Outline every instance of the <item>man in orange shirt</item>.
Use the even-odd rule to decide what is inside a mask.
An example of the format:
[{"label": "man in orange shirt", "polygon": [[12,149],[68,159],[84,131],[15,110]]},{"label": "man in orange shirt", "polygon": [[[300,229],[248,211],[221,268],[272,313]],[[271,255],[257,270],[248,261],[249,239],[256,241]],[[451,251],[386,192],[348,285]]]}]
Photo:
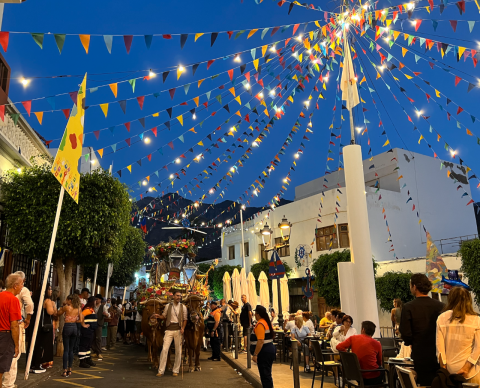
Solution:
[{"label": "man in orange shirt", "polygon": [[221,336],[221,332],[219,327],[221,314],[221,309],[217,307],[217,302],[213,301],[211,303],[211,310],[212,310],[207,319],[207,330],[210,334],[210,342],[212,349],[212,357],[208,358],[209,360],[216,361],[220,361],[220,352]]},{"label": "man in orange shirt", "polygon": [[20,351],[19,346],[19,323],[22,319],[20,303],[16,297],[23,288],[23,280],[21,276],[17,274],[10,274],[6,280],[6,291],[0,293],[0,383],[3,378],[3,373],[9,372],[11,367],[13,358],[17,357]]}]

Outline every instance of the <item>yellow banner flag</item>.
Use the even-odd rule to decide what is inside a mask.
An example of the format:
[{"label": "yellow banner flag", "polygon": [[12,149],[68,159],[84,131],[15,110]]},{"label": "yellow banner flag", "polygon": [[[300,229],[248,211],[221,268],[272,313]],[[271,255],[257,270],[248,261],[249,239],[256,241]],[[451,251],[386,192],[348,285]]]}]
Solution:
[{"label": "yellow banner flag", "polygon": [[255,59],[253,62],[254,66],[256,70],[257,71],[258,71],[259,59]]},{"label": "yellow banner flag", "polygon": [[202,83],[203,83],[204,79],[200,80],[199,80],[197,84],[198,89]]},{"label": "yellow banner flag", "polygon": [[87,76],[86,73],[77,95],[77,102],[73,107],[70,113],[66,128],[53,163],[51,171],[63,187],[78,205],[80,175],[78,168],[79,160],[82,154],[82,145],[83,141],[86,83]]},{"label": "yellow banner flag", "polygon": [[439,91],[435,89],[435,93],[438,98],[440,98],[440,92]]},{"label": "yellow banner flag", "polygon": [[194,41],[196,42],[198,38],[202,36],[203,35],[205,34],[203,33],[199,33],[195,34],[195,38]]},{"label": "yellow banner flag", "polygon": [[202,141],[201,141],[197,143],[198,145],[203,146],[204,145]]},{"label": "yellow banner flag", "polygon": [[108,113],[108,109],[109,103],[103,103],[105,104],[100,104],[100,107],[102,111],[104,114],[105,118],[106,118]]},{"label": "yellow banner flag", "polygon": [[229,89],[230,93],[233,93],[231,94],[235,97],[236,96],[235,91],[235,87],[233,87]]},{"label": "yellow banner flag", "polygon": [[402,47],[402,56],[404,57],[408,50],[407,49]]},{"label": "yellow banner flag", "polygon": [[266,55],[265,54],[268,48],[268,45],[264,45],[263,47],[262,45],[262,57]]},{"label": "yellow banner flag", "polygon": [[130,164],[128,167],[127,165],[127,168],[131,174],[132,169]]},{"label": "yellow banner flag", "polygon": [[193,99],[196,104],[197,108],[199,105],[199,97],[197,96],[198,97],[194,97]]},{"label": "yellow banner flag", "polygon": [[178,121],[179,121],[182,126],[183,126],[183,115],[178,116],[176,117]]},{"label": "yellow banner flag", "polygon": [[386,145],[390,144],[389,140],[387,138],[387,140],[382,147],[386,146]]},{"label": "yellow banner flag", "polygon": [[112,83],[114,84],[109,84],[109,86],[111,90],[115,97],[116,99],[117,95],[117,92],[118,88],[117,83]]},{"label": "yellow banner flag", "polygon": [[420,144],[421,140],[424,139],[423,135],[421,135],[418,141],[418,144]]},{"label": "yellow banner flag", "polygon": [[88,54],[90,39],[90,35],[79,35],[80,40],[86,52],[86,54]]},{"label": "yellow banner flag", "polygon": [[241,101],[240,96],[237,96],[234,100],[238,102],[239,104],[240,105],[241,105]]}]

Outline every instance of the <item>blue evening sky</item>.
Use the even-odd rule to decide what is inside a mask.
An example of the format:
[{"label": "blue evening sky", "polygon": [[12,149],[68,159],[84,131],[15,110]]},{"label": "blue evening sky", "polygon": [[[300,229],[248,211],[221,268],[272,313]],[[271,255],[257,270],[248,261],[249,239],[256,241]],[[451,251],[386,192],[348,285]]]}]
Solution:
[{"label": "blue evening sky", "polygon": [[[287,15],[289,2],[280,7],[270,0],[257,5],[254,0],[206,1],[100,1],[86,0],[79,3],[56,0],[41,1],[28,0],[21,5],[5,5],[3,31],[44,32],[71,34],[92,34],[88,56],[76,35],[67,35],[62,54],[58,52],[53,35],[45,36],[42,51],[29,34],[10,34],[10,44],[5,56],[12,69],[10,98],[16,102],[75,91],[84,73],[88,73],[87,89],[147,75],[150,68],[159,73],[172,70],[164,84],[160,73],[149,81],[137,79],[134,93],[128,82],[118,83],[118,98],[114,97],[108,86],[87,94],[87,111],[85,121],[85,145],[105,149],[101,165],[106,168],[112,163],[114,172],[122,168],[122,181],[133,186],[132,196],[139,196],[146,188],[163,181],[158,193],[178,190],[204,170],[232,144],[234,139],[230,136],[199,163],[193,163],[172,189],[165,180],[172,173],[188,163],[204,149],[196,145],[193,154],[185,152],[223,123],[239,107],[228,90],[232,86],[226,71],[232,68],[243,106],[251,98],[244,88],[237,85],[246,78],[240,75],[238,65],[245,63],[252,76],[253,92],[258,93],[261,86],[253,84],[252,48],[257,47],[256,58],[261,56],[261,45],[277,43],[277,48],[284,47],[284,40],[292,36],[292,25],[318,20],[324,25],[324,12],[296,7]],[[413,103],[402,94],[388,71],[383,71],[379,80],[369,60],[379,64],[380,55],[367,49],[375,33],[371,30],[356,43],[359,57],[353,62],[358,75],[361,65],[368,79],[361,86],[378,89],[373,93],[384,127],[379,127],[378,115],[368,89],[361,89],[361,96],[366,103],[355,110],[355,126],[364,129],[366,117],[371,146],[367,145],[367,134],[358,137],[367,159],[370,146],[374,155],[386,151],[384,129],[392,146],[430,155],[435,151],[440,158],[458,162],[459,156],[480,178],[477,138],[480,134],[480,122],[472,123],[470,114],[480,117],[478,87],[467,94],[468,83],[462,80],[455,88],[455,74],[478,86],[478,69],[474,67],[470,56],[457,62],[452,50],[442,59],[436,45],[425,55],[425,42],[421,48],[418,40],[412,48],[418,56],[409,51],[403,59],[401,48],[409,45],[401,33],[392,49],[382,37],[377,42],[392,54],[391,63],[398,65],[397,58],[406,66],[401,71],[415,78],[409,80],[396,68],[392,73]],[[308,120],[301,119],[302,125],[260,194],[250,201],[250,205],[263,206],[277,193],[302,140],[306,147],[299,159],[285,198],[293,199],[295,186],[324,175],[328,155],[334,160],[327,163],[331,171],[338,169],[339,145],[349,143],[348,112],[344,111],[343,127],[339,130],[341,106],[335,98],[339,65],[335,64],[324,91],[320,81],[316,84],[325,96],[316,111],[313,103],[307,113],[314,112],[312,132],[308,134],[309,142],[302,139]],[[223,198],[235,200],[255,181],[281,148],[310,92],[315,102],[319,93],[311,91],[318,76],[305,84],[306,91],[295,95],[295,103],[285,109],[285,116],[275,124],[266,138],[234,176]],[[470,34],[467,22],[459,22],[454,34],[449,20],[478,20],[478,10],[473,2],[466,2],[467,13],[461,16],[455,4],[449,3],[441,16],[437,6],[430,14],[423,10],[414,13],[412,18],[424,18],[417,36],[458,45],[471,49],[479,49],[480,25],[475,26]],[[73,102],[68,95],[55,97],[55,112],[45,112],[41,126],[32,112],[52,110],[46,99],[33,101],[30,125],[48,140],[55,139],[50,146],[57,147],[67,121],[60,109],[71,108]],[[193,35],[189,35],[184,48],[180,50],[180,36],[174,35],[170,41],[155,35],[150,50],[146,48],[143,36],[135,36],[128,56],[121,36],[114,36],[112,54],[108,53],[102,35],[196,34],[206,32],[195,44]],[[222,177],[247,148],[237,148],[229,163],[225,163],[188,198],[197,200]],[[220,33],[214,46],[210,47],[210,32],[251,29],[260,28],[256,34],[247,40],[248,30],[236,40]],[[193,77],[189,66],[177,82],[176,69],[180,64],[184,66],[217,58],[208,71],[204,62]],[[212,106],[207,111],[197,107],[197,119],[193,120],[190,111],[195,105],[192,99],[198,95],[202,105],[209,90]],[[453,160],[434,131],[430,134],[430,123],[459,155]],[[281,72],[276,54],[272,53],[272,72],[280,75],[282,87],[288,71]],[[262,41],[262,28],[290,25],[282,34],[281,29],[271,38],[269,30]],[[435,66],[432,71],[425,56],[436,58],[439,67],[451,66],[451,74]],[[339,139],[329,136],[333,105],[337,106],[334,128]],[[261,58],[263,84],[277,85],[266,73],[266,66]],[[169,167],[168,173],[162,167],[182,154],[186,156],[179,165]],[[315,5],[331,11],[335,6],[334,2],[313,0]],[[161,124],[170,119],[165,109],[174,105],[170,132]],[[234,137],[244,139],[243,132],[251,133],[247,123],[243,123]],[[471,179],[473,198],[479,200],[478,179]],[[221,105],[230,104],[230,115],[214,99],[219,93],[223,94]],[[405,20],[403,31],[415,34],[413,23]],[[110,102],[107,119],[97,104]],[[211,138],[216,141],[232,124],[228,123]],[[151,176],[149,185],[139,189],[138,182],[147,176]],[[136,136],[145,131],[151,142],[147,145]],[[127,99],[126,115],[115,101]],[[22,76],[33,80],[25,89],[19,81]],[[428,117],[429,123],[415,115],[415,107]],[[167,90],[181,85],[172,101]],[[231,56],[242,51],[241,63],[234,62]],[[289,51],[285,56],[286,63],[297,63]],[[143,111],[135,100],[145,95]],[[439,20],[437,31],[433,30],[431,18]],[[174,117],[183,113],[183,128]],[[470,113],[456,114],[458,108],[454,102]],[[158,137],[147,130],[158,125]],[[145,116],[145,129],[135,120]],[[399,20],[392,28],[401,32],[402,26]],[[401,105],[419,129],[408,121]],[[102,129],[98,141],[91,132]],[[130,121],[131,129],[129,134],[123,124]],[[182,86],[191,83],[187,96]],[[282,98],[274,101],[279,107],[286,97]],[[48,78],[60,75],[74,75],[74,77]],[[123,140],[132,137],[130,148]],[[335,144],[328,154],[330,138]],[[295,34],[304,33],[303,23]],[[445,108],[453,115],[448,122]],[[462,198],[459,190],[459,201],[468,202],[469,198]],[[196,81],[206,78],[199,89]],[[434,88],[443,94],[440,98],[436,97]],[[163,157],[155,150],[163,146]],[[208,77],[222,72],[214,81]],[[115,154],[110,146],[118,142]],[[306,31],[316,29],[311,22]],[[196,134],[187,131],[195,125]],[[367,50],[367,55],[362,54],[359,46]],[[432,99],[443,105],[443,112]],[[166,145],[173,140],[174,150]],[[445,95],[453,102],[447,106]],[[417,144],[421,134],[428,142],[424,140]],[[218,192],[205,201],[217,198]],[[217,88],[223,84],[227,85],[222,91]],[[186,100],[188,106],[177,106]],[[178,138],[184,132],[183,144]],[[428,104],[425,93],[432,97]],[[152,153],[150,162],[144,157]],[[394,92],[401,106],[393,99]],[[212,143],[205,139],[205,148]],[[125,169],[132,165],[132,174]],[[141,167],[136,161],[143,157]],[[416,78],[412,72],[422,72]],[[465,125],[473,135],[467,135]],[[162,91],[158,97],[150,95]],[[462,125],[458,129],[456,117]],[[160,111],[159,117],[150,116]],[[412,182],[415,177],[404,177]],[[244,106],[242,116],[248,111]]]}]

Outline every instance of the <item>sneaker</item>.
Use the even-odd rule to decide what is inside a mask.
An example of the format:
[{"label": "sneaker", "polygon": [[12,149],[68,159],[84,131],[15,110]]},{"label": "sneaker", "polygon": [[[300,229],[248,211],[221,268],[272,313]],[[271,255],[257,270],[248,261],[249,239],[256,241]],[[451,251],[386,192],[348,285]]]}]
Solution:
[{"label": "sneaker", "polygon": [[307,365],[304,370],[306,373],[310,373],[311,372],[310,367],[311,366]]},{"label": "sneaker", "polygon": [[36,370],[32,369],[31,368],[30,373],[37,374],[45,373],[46,371],[46,370],[42,368],[40,369],[34,369]]}]

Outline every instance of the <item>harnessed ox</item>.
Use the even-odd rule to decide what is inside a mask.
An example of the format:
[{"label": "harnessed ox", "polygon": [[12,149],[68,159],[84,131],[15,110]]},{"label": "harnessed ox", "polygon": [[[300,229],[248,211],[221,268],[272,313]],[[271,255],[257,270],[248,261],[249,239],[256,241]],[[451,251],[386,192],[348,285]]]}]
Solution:
[{"label": "harnessed ox", "polygon": [[[203,344],[204,327],[204,323],[200,308],[204,298],[200,295],[190,294],[185,298],[184,303],[187,307],[188,318],[184,334],[185,340],[185,348],[189,358],[189,372],[201,371],[199,358],[202,344]],[[195,354],[195,369],[193,366],[193,357]]]},{"label": "harnessed ox", "polygon": [[[161,315],[167,302],[156,299],[150,299],[139,304],[143,305],[141,326],[144,336],[146,337],[148,350],[148,360],[153,363],[154,370],[158,370],[159,366],[159,352],[163,345],[165,330],[165,322],[155,317],[154,315]],[[167,358],[167,367],[170,371],[171,367],[170,357]]]}]

